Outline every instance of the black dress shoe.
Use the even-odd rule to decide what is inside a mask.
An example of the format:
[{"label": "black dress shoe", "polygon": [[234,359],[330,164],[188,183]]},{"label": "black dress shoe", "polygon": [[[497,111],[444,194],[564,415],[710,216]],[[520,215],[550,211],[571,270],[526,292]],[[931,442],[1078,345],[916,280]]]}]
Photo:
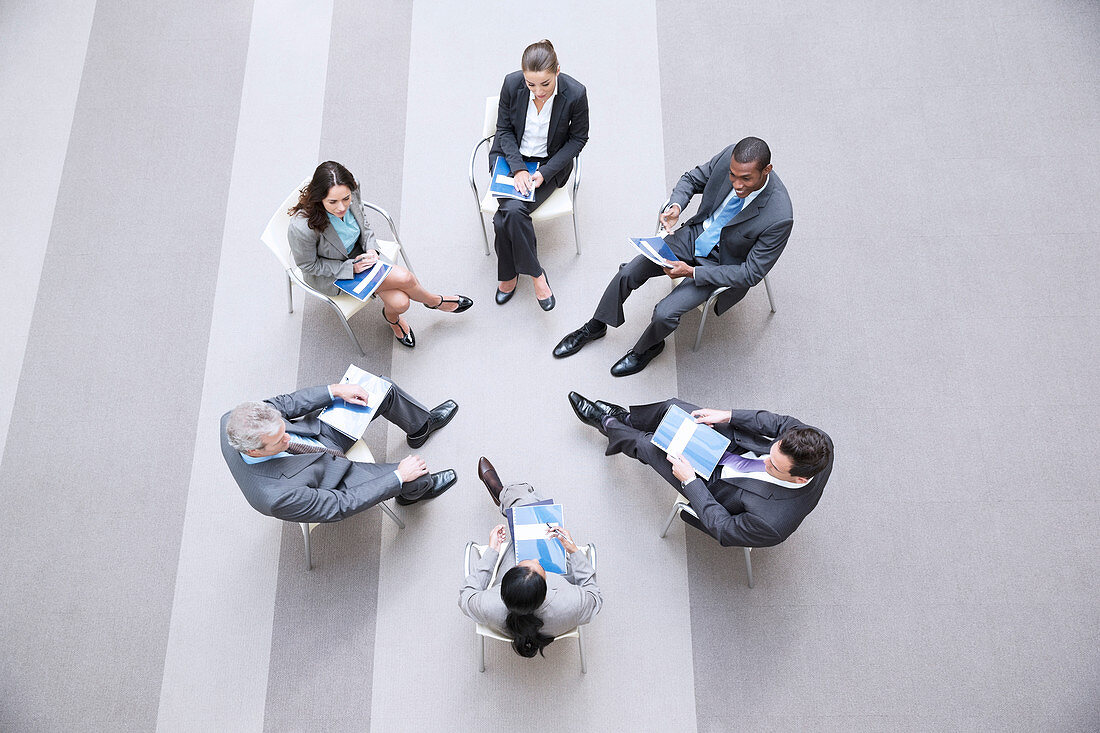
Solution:
[{"label": "black dress shoe", "polygon": [[469,297],[460,295],[455,299],[445,298],[440,294],[440,303],[434,306],[424,304],[426,308],[433,309],[439,309],[445,303],[454,303],[458,306],[453,310],[444,312],[455,313],[461,313],[469,309],[473,305],[473,301]]},{"label": "black dress shoe", "polygon": [[495,302],[499,305],[503,305],[509,301],[514,295],[516,291],[516,288],[508,292],[500,291],[499,286],[495,294]]},{"label": "black dress shoe", "polygon": [[585,325],[565,336],[556,346],[553,351],[553,356],[557,358],[562,358],[570,356],[578,352],[586,343],[602,338],[606,334],[607,326],[603,325],[602,329],[595,331],[590,329],[587,323]]},{"label": "black dress shoe", "polygon": [[622,421],[630,413],[627,409],[618,405],[600,400],[594,401],[594,405],[605,417],[613,417]]},{"label": "black dress shoe", "polygon": [[454,470],[447,469],[443,471],[431,474],[431,486],[426,492],[416,499],[409,499],[398,495],[395,499],[395,503],[404,506],[410,505],[422,501],[438,497],[455,484],[457,480],[457,476]]},{"label": "black dress shoe", "polygon": [[447,424],[455,416],[459,406],[452,400],[447,400],[431,410],[427,424],[415,434],[408,435],[406,441],[410,448],[417,449],[424,445],[430,435]]},{"label": "black dress shoe", "polygon": [[621,377],[635,374],[643,370],[648,364],[653,359],[663,351],[665,344],[663,340],[653,347],[640,354],[631,350],[614,365],[610,370],[612,375],[616,377]]},{"label": "black dress shoe", "polygon": [[415,348],[415,337],[410,326],[407,332],[404,327],[400,325],[400,314],[397,321],[393,322],[389,322],[383,307],[382,314],[385,321],[392,325],[396,325],[401,330],[403,335],[402,336],[394,335],[396,341],[409,348]]},{"label": "black dress shoe", "polygon": [[568,396],[569,401],[577,417],[583,422],[602,431],[602,420],[606,414],[598,408],[596,404],[586,398],[575,391],[571,391]]},{"label": "black dress shoe", "polygon": [[553,309],[556,305],[556,301],[555,297],[552,293],[549,298],[545,299],[538,299],[538,302],[543,311],[549,311]]},{"label": "black dress shoe", "polygon": [[489,492],[495,504],[500,507],[500,496],[503,486],[495,469],[491,463],[484,457],[480,457],[478,465],[478,475],[480,479],[485,485]]}]

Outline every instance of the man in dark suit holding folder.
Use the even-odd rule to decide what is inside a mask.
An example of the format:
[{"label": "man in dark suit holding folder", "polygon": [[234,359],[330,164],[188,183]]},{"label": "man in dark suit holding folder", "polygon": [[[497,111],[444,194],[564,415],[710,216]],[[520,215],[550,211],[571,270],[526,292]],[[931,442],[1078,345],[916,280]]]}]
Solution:
[{"label": "man in dark suit holding folder", "polygon": [[640,372],[664,349],[664,339],[676,329],[683,314],[705,302],[718,287],[729,287],[717,300],[715,310],[718,315],[733,306],[770,271],[785,247],[793,226],[793,209],[786,189],[772,169],[770,149],[763,140],[749,136],[719,152],[711,160],[683,174],[673,190],[660,219],[665,229],[670,232],[694,194],[703,193],[698,213],[664,240],[679,259],[672,268],[662,268],[641,255],[622,265],[605,290],[592,319],[563,338],[553,350],[554,357],[563,358],[577,353],[586,343],[605,336],[607,326],[618,327],[624,323],[623,303],[634,290],[650,279],[661,275],[684,280],[655,306],[651,322],[630,351],[610,369],[613,376],[627,376]]},{"label": "man in dark suit holding folder", "polygon": [[[782,543],[816,506],[833,467],[833,443],[827,434],[792,417],[759,410],[722,410],[697,407],[677,399],[627,408],[601,401],[593,402],[573,391],[568,399],[580,420],[596,428],[608,438],[607,456],[622,453],[649,465],[687,499],[699,518],[681,515],[686,522],[710,534],[724,546],[765,547]],[[697,423],[707,424],[732,441],[710,478],[701,479],[682,457],[668,455],[650,441],[654,432],[672,404],[693,415]]]}]

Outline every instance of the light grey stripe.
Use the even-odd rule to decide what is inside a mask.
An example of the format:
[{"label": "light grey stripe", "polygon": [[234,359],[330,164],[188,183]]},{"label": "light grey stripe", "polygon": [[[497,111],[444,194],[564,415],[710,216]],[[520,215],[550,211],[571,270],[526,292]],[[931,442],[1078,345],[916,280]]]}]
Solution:
[{"label": "light grey stripe", "polygon": [[154,727],[196,419],[203,383],[195,365],[205,360],[247,35],[248,4],[200,1],[184,16],[168,15],[156,4],[97,6],[55,212],[0,479],[7,550],[0,557],[0,617],[5,618],[5,659],[21,659],[4,676],[2,728],[147,730]]}]

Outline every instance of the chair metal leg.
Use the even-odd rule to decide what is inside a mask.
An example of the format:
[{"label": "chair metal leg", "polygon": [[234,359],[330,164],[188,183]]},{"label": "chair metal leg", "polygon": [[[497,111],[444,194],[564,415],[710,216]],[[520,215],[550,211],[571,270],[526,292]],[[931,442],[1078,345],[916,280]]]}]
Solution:
[{"label": "chair metal leg", "polygon": [[349,337],[353,342],[363,356],[366,356],[366,353],[339,307],[333,302],[330,299],[328,302],[331,307],[336,313],[344,327]]},{"label": "chair metal leg", "polygon": [[660,535],[660,538],[664,538],[668,531],[680,508],[679,503],[674,504],[673,508],[664,527],[664,528]]},{"label": "chair metal leg", "polygon": [[304,543],[305,557],[306,571],[312,571],[311,554],[310,531],[310,525],[307,523],[298,523],[302,532]]},{"label": "chair metal leg", "polygon": [[754,587],[751,559],[751,548],[746,547],[743,548],[748,580],[748,586],[750,589]]},{"label": "chair metal leg", "polygon": [[579,234],[577,225],[576,210],[576,204],[574,199],[573,206],[573,210],[572,215],[574,232],[575,236],[575,244],[577,256],[581,254],[581,251],[579,241]]},{"label": "chair metal leg", "polygon": [[580,656],[581,670],[582,674],[586,674],[585,646],[584,643],[583,628],[578,627],[578,640]]},{"label": "chair metal leg", "polygon": [[483,673],[485,670],[485,637],[478,634],[479,644],[479,671]]},{"label": "chair metal leg", "polygon": [[491,251],[487,235],[487,230],[484,219],[484,215],[479,206],[478,212],[479,220],[481,224],[485,248],[486,257],[491,255]]},{"label": "chair metal leg", "polygon": [[404,529],[405,525],[404,523],[385,502],[380,502],[379,505],[384,512],[397,524],[400,529]]},{"label": "chair metal leg", "polygon": [[288,309],[288,313],[293,313],[293,287],[291,278],[289,274],[286,275],[287,285]]},{"label": "chair metal leg", "polygon": [[698,328],[697,335],[693,348],[693,352],[698,350],[700,345],[706,321],[713,304],[717,298],[717,292],[709,297],[704,305],[700,323]]},{"label": "chair metal leg", "polygon": [[767,296],[769,301],[770,312],[774,314],[776,310],[773,297],[768,278],[766,276],[763,278]]}]

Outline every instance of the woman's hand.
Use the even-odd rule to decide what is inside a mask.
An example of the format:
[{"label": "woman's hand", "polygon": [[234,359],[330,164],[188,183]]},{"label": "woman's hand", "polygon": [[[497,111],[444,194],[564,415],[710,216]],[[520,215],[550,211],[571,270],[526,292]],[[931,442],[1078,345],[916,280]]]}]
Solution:
[{"label": "woman's hand", "polygon": [[541,171],[536,170],[536,172],[531,176],[532,188],[536,189],[542,185],[544,181],[543,175]]},{"label": "woman's hand", "polygon": [[547,531],[550,537],[558,539],[567,553],[572,554],[579,549],[571,537],[570,533],[563,527],[552,527]]},{"label": "woman's hand", "polygon": [[353,267],[356,274],[360,273],[374,266],[378,260],[378,252],[374,250],[368,250],[368,251],[356,257],[353,261]]},{"label": "woman's hand", "polygon": [[491,549],[499,551],[500,548],[507,539],[506,527],[503,523],[494,527],[491,531],[489,539],[489,545]]},{"label": "woman's hand", "polygon": [[519,193],[525,196],[534,188],[532,177],[528,170],[525,168],[513,176],[514,187]]}]

